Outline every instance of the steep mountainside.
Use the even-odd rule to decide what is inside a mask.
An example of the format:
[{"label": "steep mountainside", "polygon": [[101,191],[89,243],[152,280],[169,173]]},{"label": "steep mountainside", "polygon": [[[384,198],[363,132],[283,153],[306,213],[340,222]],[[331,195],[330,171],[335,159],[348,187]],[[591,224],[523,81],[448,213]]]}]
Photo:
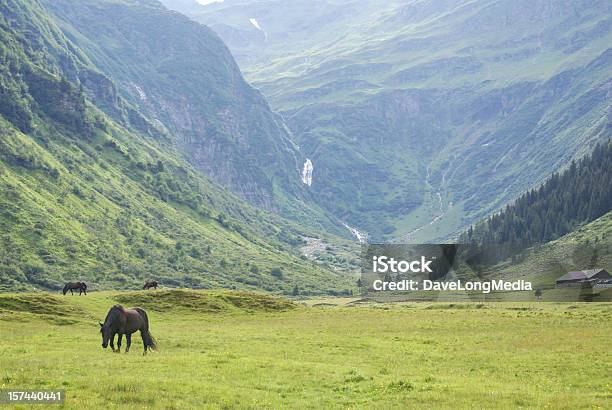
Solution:
[{"label": "steep mountainside", "polygon": [[[471,228],[462,237],[462,242],[480,246],[495,244],[497,253],[494,257],[498,260],[503,259],[531,246],[551,241],[569,233],[581,226],[594,220],[612,211],[612,142],[609,141],[596,147],[593,153],[581,159],[578,163],[574,162],[562,173],[555,173],[541,186],[524,194],[502,211]],[[612,238],[603,236],[602,241],[610,243]]]},{"label": "steep mountainside", "polygon": [[[313,162],[311,193],[323,207],[351,225],[369,232],[372,239],[423,241],[453,237],[472,223],[498,209],[574,159],[591,151],[597,141],[611,136],[609,112],[612,71],[612,5],[609,1],[563,0],[537,0],[433,1],[331,0],[286,2],[279,0],[228,0],[198,8],[193,4],[184,12],[214,29],[228,43],[248,79],[270,100],[272,107],[282,113],[303,153]],[[171,8],[176,0],[163,0]]]},{"label": "steep mountainside", "polygon": [[[117,94],[113,80],[102,73],[85,52],[68,39],[39,2],[30,0],[5,0],[0,3],[0,198],[0,291],[38,288],[59,289],[65,280],[85,279],[92,288],[136,288],[147,278],[159,280],[163,285],[201,288],[234,287],[291,293],[298,282],[302,292],[316,293],[342,290],[347,280],[340,274],[301,258],[294,246],[301,244],[301,236],[313,234],[277,217],[255,209],[205,178],[183,159],[172,143],[172,135],[140,113],[134,105]],[[213,67],[224,63],[213,52],[202,55]]]},{"label": "steep mountainside", "polygon": [[282,117],[272,112],[262,95],[246,83],[226,46],[211,30],[190,20],[181,14],[167,10],[156,0],[122,1],[96,1],[44,0],[45,7],[60,20],[62,29],[73,43],[78,46],[97,67],[116,82],[119,94],[150,118],[168,130],[176,147],[194,167],[256,206],[302,220],[308,219],[333,225],[313,203],[301,179],[302,167],[306,160],[292,140]]}]

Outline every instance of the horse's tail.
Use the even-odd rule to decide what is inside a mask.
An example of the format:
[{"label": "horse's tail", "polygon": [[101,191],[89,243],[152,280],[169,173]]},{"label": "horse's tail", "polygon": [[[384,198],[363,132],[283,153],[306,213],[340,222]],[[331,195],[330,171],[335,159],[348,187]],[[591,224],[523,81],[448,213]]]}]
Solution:
[{"label": "horse's tail", "polygon": [[145,310],[140,308],[134,308],[134,310],[138,311],[142,317],[144,321],[144,326],[141,330],[144,342],[149,348],[153,350],[157,350],[157,344],[155,339],[152,335],[149,330],[149,323],[147,314]]},{"label": "horse's tail", "polygon": [[149,348],[149,349],[156,350],[157,350],[157,346],[155,338],[154,338],[150,332],[151,331],[145,330],[147,331],[143,331],[143,335],[145,342]]}]

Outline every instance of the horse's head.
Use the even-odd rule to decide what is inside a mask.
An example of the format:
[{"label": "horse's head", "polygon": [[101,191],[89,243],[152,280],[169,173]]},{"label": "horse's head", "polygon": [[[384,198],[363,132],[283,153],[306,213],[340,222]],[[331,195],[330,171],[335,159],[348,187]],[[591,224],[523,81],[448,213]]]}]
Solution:
[{"label": "horse's head", "polygon": [[100,328],[100,332],[102,336],[102,346],[103,348],[107,348],[111,335],[111,333],[110,326],[105,326],[100,322],[99,321]]}]

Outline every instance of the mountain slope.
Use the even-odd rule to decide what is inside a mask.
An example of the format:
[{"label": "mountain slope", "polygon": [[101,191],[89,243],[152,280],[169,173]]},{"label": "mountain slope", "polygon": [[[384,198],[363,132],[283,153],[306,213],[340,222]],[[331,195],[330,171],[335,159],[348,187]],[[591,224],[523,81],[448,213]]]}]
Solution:
[{"label": "mountain slope", "polygon": [[156,278],[164,285],[201,288],[234,287],[290,293],[298,282],[302,291],[316,293],[342,289],[347,282],[343,275],[302,259],[293,247],[307,231],[274,216],[253,208],[205,178],[186,162],[169,141],[171,135],[149,121],[130,104],[114,93],[113,81],[102,73],[80,49],[66,37],[38,1],[8,0],[0,3],[0,115],[0,290],[18,290],[35,288],[58,289],[67,280],[84,279],[94,288],[137,288],[148,278]]},{"label": "mountain slope", "polygon": [[[555,240],[528,248],[516,254],[511,258],[493,266],[481,273],[486,276],[493,278],[511,278],[527,280],[532,282],[534,287],[540,287],[546,289],[554,288],[555,280],[570,271],[599,268],[609,270],[612,265],[612,249],[610,242],[612,235],[612,212],[609,212],[599,218]],[[603,292],[607,293],[607,301],[610,297],[608,289],[598,289],[595,293]]]},{"label": "mountain slope", "polygon": [[[610,137],[609,96],[612,61],[612,7],[608,1],[557,0],[415,1],[342,0],[296,1],[228,0],[203,7],[190,6],[189,16],[214,28],[231,48],[248,79],[268,98],[273,108],[281,111],[303,152],[314,164],[312,192],[321,206],[353,226],[368,231],[374,240],[429,241],[455,237],[472,223],[497,210],[572,160],[589,152],[597,141]],[[164,0],[172,8],[175,0]]]},{"label": "mountain slope", "polygon": [[[596,147],[593,153],[581,159],[578,163],[574,162],[561,173],[555,173],[538,188],[525,193],[513,203],[507,206],[503,210],[471,228],[462,237],[461,242],[479,246],[495,244],[498,254],[494,256],[499,260],[531,246],[548,242],[571,232],[580,226],[590,222],[612,211],[612,142],[608,141]],[[611,238],[601,237],[606,242]]]},{"label": "mountain slope", "polygon": [[230,53],[220,39],[209,29],[165,8],[156,0],[124,1],[102,1],[88,0],[79,2],[61,1],[44,1],[45,6],[60,22],[61,27],[71,41],[81,48],[94,65],[116,82],[119,94],[144,114],[167,129],[175,146],[195,168],[256,206],[304,221],[309,220],[314,224],[323,224],[332,229],[334,225],[312,201],[299,176],[306,159],[291,139],[282,117],[272,112],[262,95],[245,82]]}]

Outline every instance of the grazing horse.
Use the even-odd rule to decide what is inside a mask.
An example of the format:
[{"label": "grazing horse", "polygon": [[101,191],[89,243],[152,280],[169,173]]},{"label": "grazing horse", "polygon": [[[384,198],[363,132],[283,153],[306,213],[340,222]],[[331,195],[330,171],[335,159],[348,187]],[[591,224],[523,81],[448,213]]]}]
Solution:
[{"label": "grazing horse", "polygon": [[[149,331],[149,324],[146,311],[138,307],[126,309],[120,305],[115,305],[109,311],[106,317],[104,324],[100,323],[100,332],[102,336],[102,347],[107,348],[109,341],[113,352],[119,353],[121,347],[123,334],[126,336],[127,345],[125,353],[128,353],[131,345],[131,334],[140,330],[144,347],[144,351],[143,355],[146,355],[148,348],[155,350],[156,346],[155,340]],[[114,343],[114,339],[116,334],[118,334],[118,346],[115,350]]]},{"label": "grazing horse", "polygon": [[143,287],[144,291],[145,290],[152,288],[157,289],[158,284],[157,281],[151,280],[153,281],[146,281]]},{"label": "grazing horse", "polygon": [[86,293],[87,287],[86,283],[82,282],[70,282],[66,283],[63,289],[63,293],[65,296],[69,290],[73,296],[73,290],[79,290],[79,294],[80,296],[83,292],[86,296],[88,294]]}]

